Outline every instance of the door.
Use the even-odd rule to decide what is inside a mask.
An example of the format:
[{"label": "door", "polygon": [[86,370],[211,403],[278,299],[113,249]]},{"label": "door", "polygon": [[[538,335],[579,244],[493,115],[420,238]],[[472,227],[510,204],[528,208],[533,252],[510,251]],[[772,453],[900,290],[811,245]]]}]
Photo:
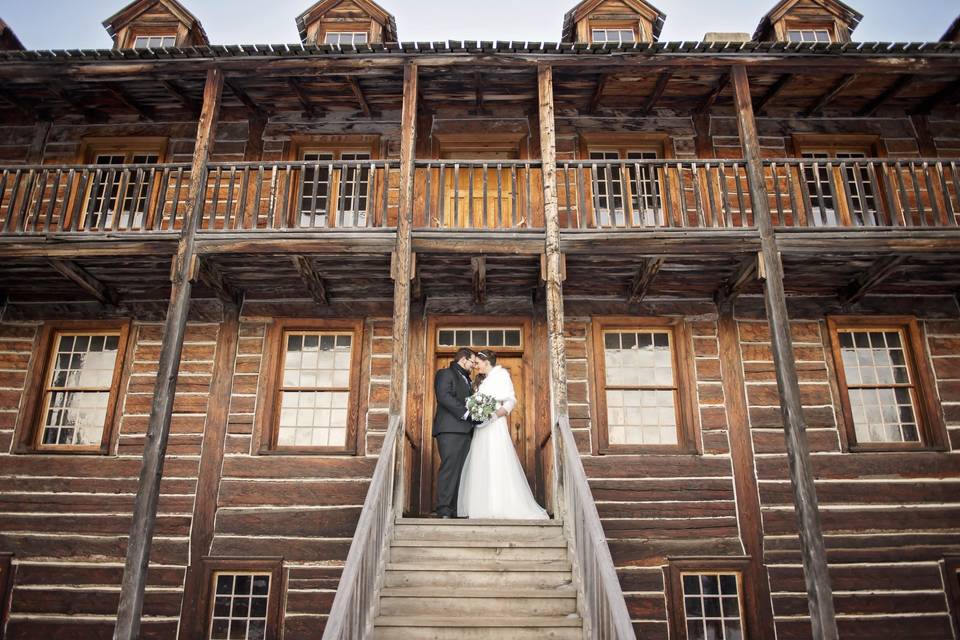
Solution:
[{"label": "door", "polygon": [[433,354],[428,367],[424,398],[423,449],[421,464],[420,511],[424,514],[430,513],[435,506],[436,492],[436,479],[440,463],[435,440],[430,436],[436,405],[434,390],[434,376],[438,370],[448,367],[457,348],[467,346],[476,350],[489,348],[497,352],[497,364],[507,369],[511,375],[518,404],[508,416],[508,425],[513,444],[532,490],[537,496],[536,475],[535,427],[533,415],[532,378],[526,346],[529,342],[526,323],[498,325],[457,323],[450,324],[433,321],[429,330]]}]

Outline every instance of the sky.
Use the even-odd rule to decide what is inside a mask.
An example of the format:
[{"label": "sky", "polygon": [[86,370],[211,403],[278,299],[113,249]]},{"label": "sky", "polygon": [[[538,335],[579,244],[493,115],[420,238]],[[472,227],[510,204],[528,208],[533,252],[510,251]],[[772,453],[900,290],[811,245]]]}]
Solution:
[{"label": "sky", "polygon": [[[380,0],[379,4],[396,16],[401,41],[480,40],[559,41],[563,16],[578,0]],[[0,0],[0,17],[8,23],[28,49],[110,48],[111,41],[100,23],[124,6],[130,0]],[[213,44],[299,43],[294,19],[314,2],[309,0],[180,0],[200,20]],[[958,0],[847,0],[848,4],[866,16],[853,34],[856,41],[937,41],[960,11]],[[753,32],[761,17],[775,4],[776,0],[654,0],[654,4],[667,14],[661,41],[700,40],[707,31]]]}]

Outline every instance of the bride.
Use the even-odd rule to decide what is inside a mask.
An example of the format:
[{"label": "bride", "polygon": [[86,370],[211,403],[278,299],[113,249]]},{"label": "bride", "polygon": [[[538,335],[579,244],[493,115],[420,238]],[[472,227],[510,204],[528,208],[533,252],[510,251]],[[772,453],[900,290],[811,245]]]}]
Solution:
[{"label": "bride", "polygon": [[499,404],[496,414],[475,429],[470,448],[462,471],[457,504],[458,516],[470,518],[523,519],[547,519],[548,515],[533,497],[511,439],[506,417],[516,405],[516,397],[509,372],[501,366],[496,366],[496,356],[493,351],[485,350],[476,354],[477,362],[476,371],[485,376],[477,392],[493,397]]}]

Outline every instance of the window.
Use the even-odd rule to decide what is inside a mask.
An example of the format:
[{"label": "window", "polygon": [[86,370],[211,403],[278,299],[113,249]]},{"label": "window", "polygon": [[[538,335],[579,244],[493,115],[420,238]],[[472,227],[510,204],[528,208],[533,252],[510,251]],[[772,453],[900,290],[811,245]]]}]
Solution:
[{"label": "window", "polygon": [[752,575],[749,560],[744,558],[725,558],[721,559],[686,559],[669,561],[667,570],[670,609],[671,636],[680,640],[743,640],[748,637],[747,631],[752,625],[759,624],[759,620],[744,607],[745,594],[747,593],[746,576]]},{"label": "window", "polygon": [[203,558],[201,561],[208,577],[204,591],[204,603],[200,609],[206,612],[204,637],[210,640],[272,640],[278,637],[280,596],[282,572],[282,559],[239,559]]},{"label": "window", "polygon": [[167,47],[176,47],[176,34],[172,35],[138,36],[137,35],[132,48],[139,49],[155,49]]},{"label": "window", "polygon": [[101,323],[86,326],[76,323],[48,324],[41,333],[37,362],[44,362],[36,383],[27,386],[35,390],[26,398],[24,428],[18,438],[21,450],[107,452],[113,419],[118,402],[120,381],[128,332],[128,323]]},{"label": "window", "polygon": [[[81,227],[85,229],[142,229],[153,191],[154,171],[141,165],[155,165],[160,160],[157,153],[100,153],[95,155],[93,161],[97,168],[93,171]],[[118,165],[140,165],[136,167]],[[121,188],[124,194],[120,198]]]},{"label": "window", "polygon": [[494,329],[478,328],[443,328],[438,330],[437,346],[442,347],[468,347],[474,349],[481,349],[493,347],[501,347],[520,348],[522,344],[522,328],[498,328]]},{"label": "window", "polygon": [[955,631],[960,635],[960,556],[945,557],[943,566],[944,574],[944,578],[949,608],[953,616],[953,620]]},{"label": "window", "polygon": [[[660,183],[660,169],[655,165],[642,162],[659,159],[657,151],[641,150],[590,150],[588,159],[600,162],[593,167],[593,182],[594,208],[599,226],[662,226],[664,222]],[[625,202],[629,203],[631,214],[630,224],[626,225]]]},{"label": "window", "polygon": [[368,40],[368,36],[367,32],[351,31],[344,31],[342,32],[327,32],[325,35],[325,44],[338,45],[350,45],[365,44]]},{"label": "window", "polygon": [[680,324],[662,320],[636,321],[598,320],[594,319],[594,352],[600,361],[596,368],[597,411],[601,451],[637,449],[688,451],[692,449],[694,440],[691,428],[693,414],[685,388],[690,377],[686,368],[677,365],[686,358],[685,332]]},{"label": "window", "polygon": [[361,323],[349,321],[307,322],[279,321],[274,327],[270,342],[278,354],[275,362],[274,389],[270,396],[273,405],[267,408],[266,437],[261,437],[261,451],[293,451],[351,453],[355,450],[361,342]]},{"label": "window", "polygon": [[[303,168],[299,200],[299,226],[304,227],[365,227],[368,223],[368,216],[371,176],[370,164],[363,161],[371,160],[371,153],[364,152],[313,151],[302,151],[301,160],[307,163]],[[331,213],[331,202],[334,206]]]},{"label": "window", "polygon": [[0,629],[4,628],[6,621],[7,600],[8,594],[12,581],[12,571],[11,567],[12,553],[0,552]]},{"label": "window", "polygon": [[605,29],[592,29],[592,43],[611,43],[615,44],[632,43],[636,41],[636,35],[633,29],[625,28],[609,28]]},{"label": "window", "polygon": [[817,42],[828,43],[832,42],[832,38],[828,29],[789,29],[787,32],[787,39],[791,42]]},{"label": "window", "polygon": [[857,151],[807,151],[802,153],[802,157],[814,161],[804,167],[804,178],[810,198],[814,226],[835,226],[839,224],[837,199],[844,199],[849,196],[845,204],[849,211],[851,223],[855,226],[877,226],[877,204],[874,186],[866,162],[857,162],[867,157],[865,153]]},{"label": "window", "polygon": [[938,446],[944,441],[937,424],[938,410],[926,390],[931,389],[926,367],[917,360],[917,354],[925,354],[915,320],[902,318],[828,318],[848,443],[852,448],[884,448]]}]

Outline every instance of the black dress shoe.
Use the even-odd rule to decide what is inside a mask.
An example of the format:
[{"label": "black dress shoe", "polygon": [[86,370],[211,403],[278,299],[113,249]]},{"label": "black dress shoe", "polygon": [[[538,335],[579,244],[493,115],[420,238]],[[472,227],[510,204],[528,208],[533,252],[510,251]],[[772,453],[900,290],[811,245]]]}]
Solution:
[{"label": "black dress shoe", "polygon": [[443,514],[439,516],[441,517],[439,518],[446,519],[450,519],[455,517],[449,514]]}]

